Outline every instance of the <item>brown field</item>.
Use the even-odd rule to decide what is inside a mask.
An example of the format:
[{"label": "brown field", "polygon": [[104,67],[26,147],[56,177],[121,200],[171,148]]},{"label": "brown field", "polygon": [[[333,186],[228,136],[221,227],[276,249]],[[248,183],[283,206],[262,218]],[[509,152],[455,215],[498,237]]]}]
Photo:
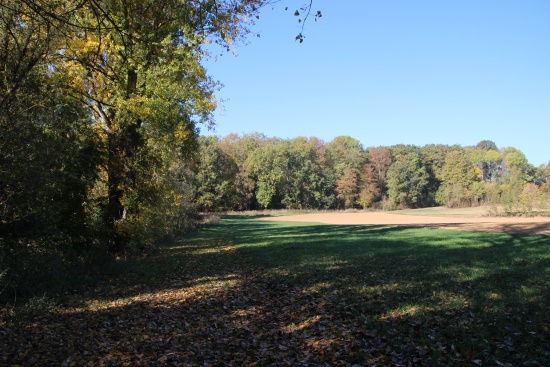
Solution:
[{"label": "brown field", "polygon": [[353,225],[383,225],[406,226],[463,230],[497,232],[550,235],[550,217],[490,217],[486,208],[480,207],[476,208],[452,209],[438,207],[432,208],[386,212],[322,212],[263,218],[261,220],[311,222],[330,224]]}]

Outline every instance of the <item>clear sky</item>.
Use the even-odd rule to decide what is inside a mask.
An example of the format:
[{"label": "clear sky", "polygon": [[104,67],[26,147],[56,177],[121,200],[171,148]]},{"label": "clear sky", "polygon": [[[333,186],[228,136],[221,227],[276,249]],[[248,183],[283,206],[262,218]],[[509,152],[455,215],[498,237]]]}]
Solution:
[{"label": "clear sky", "polygon": [[505,0],[408,1],[404,0],[314,0],[313,11],[321,10],[324,16],[316,22],[311,17],[306,23],[304,44],[293,41],[300,29],[293,13],[302,2],[288,0],[276,6],[264,9],[254,28],[262,37],[250,37],[248,45],[236,47],[237,58],[229,54],[205,62],[209,74],[225,85],[216,97],[226,100],[216,114],[216,127],[214,131],[203,130],[203,134],[224,136],[232,132],[240,134],[258,132],[281,138],[316,136],[328,142],[338,135],[348,135],[359,140],[365,147],[400,144],[447,144],[474,145],[481,140],[492,140],[500,147],[512,146],[524,152],[531,163],[537,166],[550,161],[550,0],[509,1]]}]

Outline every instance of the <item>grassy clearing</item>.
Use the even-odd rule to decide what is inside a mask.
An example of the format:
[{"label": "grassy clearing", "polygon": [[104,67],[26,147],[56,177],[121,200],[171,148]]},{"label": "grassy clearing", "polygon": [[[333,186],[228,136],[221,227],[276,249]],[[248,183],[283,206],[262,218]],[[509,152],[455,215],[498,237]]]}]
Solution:
[{"label": "grassy clearing", "polygon": [[549,355],[550,237],[379,226],[335,226],[300,223],[258,221],[249,216],[229,216],[189,238],[164,249],[156,256],[125,265],[126,274],[112,279],[86,294],[73,298],[71,303],[29,322],[0,330],[0,337],[5,339],[2,364],[39,364],[68,361],[77,365],[206,365],[227,366],[246,365],[351,366],[355,365],[388,366],[408,365],[423,366],[527,366],[548,365]]},{"label": "grassy clearing", "polygon": [[[387,354],[388,346],[395,356],[408,356],[405,360],[430,360],[441,365],[457,365],[478,364],[497,365],[501,363],[513,365],[548,362],[548,305],[550,278],[550,242],[548,237],[421,229],[363,226],[326,226],[277,223],[271,227],[248,222],[248,227],[257,228],[252,237],[241,229],[235,232],[235,242],[244,257],[253,259],[275,283],[285,284],[289,289],[316,290],[317,298],[338,295],[329,308],[329,319],[339,321],[332,338],[341,339],[355,332],[376,330],[375,337],[384,347],[377,359],[365,351],[358,362],[395,363],[399,361]],[[419,345],[424,352],[417,354]]]},{"label": "grassy clearing", "polygon": [[444,206],[433,207],[417,209],[408,209],[392,211],[393,214],[398,214],[424,216],[449,217],[467,218],[476,217],[514,216],[528,216],[526,217],[541,216],[546,217],[550,215],[550,211],[547,209],[543,209],[537,208],[536,210],[532,210],[528,212],[522,212],[520,211],[507,213],[502,205],[495,206],[491,205],[484,205],[484,206],[457,208],[448,208]]},{"label": "grassy clearing", "polygon": [[490,216],[491,207],[487,206],[470,207],[462,208],[448,208],[444,206],[440,206],[436,207],[433,207],[417,209],[411,209],[395,210],[390,213],[397,214],[412,215],[425,216],[448,217],[462,217],[466,218],[471,217],[479,217]]}]

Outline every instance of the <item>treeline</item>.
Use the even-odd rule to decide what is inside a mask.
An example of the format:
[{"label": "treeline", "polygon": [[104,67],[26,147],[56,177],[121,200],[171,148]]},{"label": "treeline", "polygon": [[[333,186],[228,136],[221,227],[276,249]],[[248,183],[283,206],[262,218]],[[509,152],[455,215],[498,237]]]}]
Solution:
[{"label": "treeline", "polygon": [[507,215],[530,215],[537,209],[546,209],[550,204],[550,165],[532,166],[521,151],[512,147],[500,148],[492,141],[484,140],[473,146],[429,144],[424,146],[404,145],[384,146],[364,148],[357,139],[347,136],[340,136],[327,143],[315,137],[302,137],[286,140],[255,134],[241,136],[231,134],[222,138],[210,136],[200,138],[200,164],[196,167],[195,201],[199,209],[206,212],[232,210],[271,209],[328,209],[371,208],[384,209],[419,208],[440,205],[451,207],[463,207],[487,204]]}]

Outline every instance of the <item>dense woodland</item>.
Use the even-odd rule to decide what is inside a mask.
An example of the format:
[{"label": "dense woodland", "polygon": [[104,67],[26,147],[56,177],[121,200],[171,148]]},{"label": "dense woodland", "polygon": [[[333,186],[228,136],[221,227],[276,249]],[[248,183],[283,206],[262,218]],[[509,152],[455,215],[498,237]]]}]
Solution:
[{"label": "dense woodland", "polygon": [[[550,167],[532,167],[521,152],[513,148],[499,149],[487,140],[473,147],[435,145],[364,148],[352,137],[339,137],[328,143],[315,138],[284,140],[255,135],[200,138],[200,126],[212,126],[218,85],[201,65],[213,43],[224,49],[245,38],[252,20],[269,0],[219,1],[90,0],[74,1],[44,0],[0,0],[0,289],[2,297],[21,286],[41,263],[49,269],[79,266],[101,254],[123,254],[147,250],[169,237],[180,235],[195,227],[199,212],[277,208],[328,209],[361,208],[413,208],[441,204],[456,206],[502,203],[507,213],[526,212],[547,205]],[[310,7],[295,12],[309,15]]]},{"label": "dense woodland", "polygon": [[515,215],[532,215],[535,210],[544,209],[549,205],[550,165],[533,167],[521,151],[512,147],[498,148],[494,142],[485,139],[474,146],[446,145],[427,145],[422,147],[411,145],[379,146],[365,149],[358,140],[348,136],[340,136],[327,143],[315,137],[300,137],[289,140],[268,138],[261,134],[239,136],[232,134],[222,138],[212,136],[200,138],[200,157],[195,176],[195,203],[200,211],[246,210],[270,208],[305,209],[337,209],[360,208],[388,209],[419,208],[440,205],[451,207],[462,207],[486,204],[494,206],[494,214]]}]

